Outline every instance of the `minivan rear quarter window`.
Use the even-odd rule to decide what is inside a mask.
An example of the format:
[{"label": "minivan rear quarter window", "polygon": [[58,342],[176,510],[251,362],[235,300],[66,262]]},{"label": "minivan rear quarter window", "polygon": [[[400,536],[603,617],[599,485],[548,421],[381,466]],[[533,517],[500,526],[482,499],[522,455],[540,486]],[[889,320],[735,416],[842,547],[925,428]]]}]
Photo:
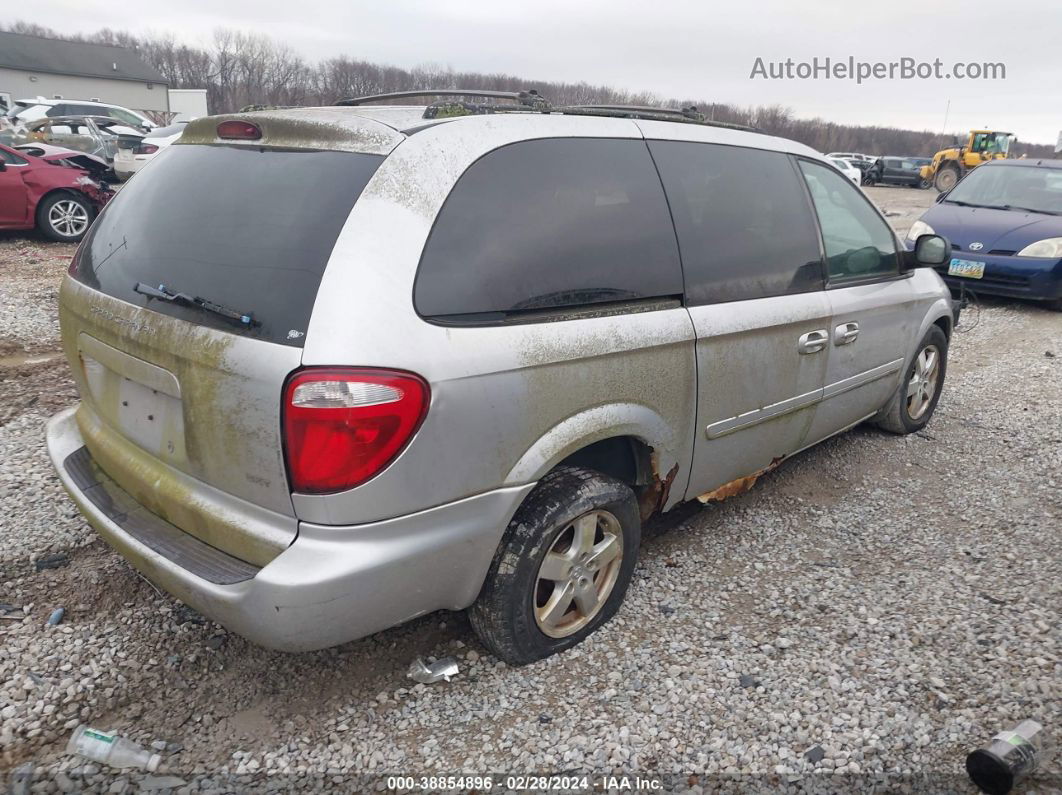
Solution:
[{"label": "minivan rear quarter window", "polygon": [[[284,151],[245,147],[176,144],[162,153],[136,178],[125,184],[94,224],[85,241],[73,276],[78,280],[115,298],[196,323],[301,348],[323,272],[339,233],[359,195],[383,158],[377,155],[322,151]],[[149,298],[133,289],[139,283],[202,298],[240,313],[252,314],[261,325],[246,330],[224,317],[179,303]]]},{"label": "minivan rear quarter window", "polygon": [[459,180],[441,209],[423,252],[414,292],[415,306],[421,316],[454,320],[502,318],[534,311],[682,295],[682,278],[676,241],[661,185],[644,141],[566,138],[522,142],[497,149],[473,163]]},{"label": "minivan rear quarter window", "polygon": [[651,141],[650,148],[664,182],[679,239],[688,303],[696,305],[806,292],[823,288],[822,257],[813,215],[790,158],[783,153],[699,142]]}]

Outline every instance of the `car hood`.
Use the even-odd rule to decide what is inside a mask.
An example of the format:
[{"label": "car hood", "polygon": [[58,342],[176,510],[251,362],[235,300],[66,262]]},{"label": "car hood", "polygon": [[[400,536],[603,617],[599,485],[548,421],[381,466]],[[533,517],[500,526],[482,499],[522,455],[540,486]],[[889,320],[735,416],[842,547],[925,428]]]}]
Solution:
[{"label": "car hood", "polygon": [[936,233],[946,237],[957,247],[967,252],[975,242],[983,245],[977,249],[987,253],[994,250],[1007,251],[1017,251],[1034,242],[1047,238],[1062,237],[1062,217],[1021,211],[963,207],[954,204],[940,203],[931,208],[920,219],[930,225]]},{"label": "car hood", "polygon": [[97,179],[103,178],[110,170],[110,166],[104,159],[94,155],[79,151],[42,143],[23,144],[13,147],[25,156],[35,157],[55,165],[69,164],[87,172]]}]

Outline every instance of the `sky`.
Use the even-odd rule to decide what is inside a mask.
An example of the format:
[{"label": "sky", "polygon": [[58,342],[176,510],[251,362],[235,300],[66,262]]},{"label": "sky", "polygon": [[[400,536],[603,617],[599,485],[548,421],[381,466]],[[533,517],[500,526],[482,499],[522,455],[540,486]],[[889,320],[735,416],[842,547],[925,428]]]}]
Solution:
[{"label": "sky", "polygon": [[[67,34],[109,27],[139,33],[169,33],[186,43],[207,44],[214,28],[225,27],[264,34],[285,42],[310,60],[343,55],[405,67],[431,63],[463,70],[513,74],[539,80],[583,81],[678,98],[694,98],[743,106],[781,104],[798,115],[849,124],[874,124],[938,132],[985,127],[1015,132],[1022,141],[1054,144],[1062,130],[1062,58],[1058,57],[1062,4],[1059,0],[896,0],[875,6],[843,0],[726,0],[396,0],[302,0],[288,5],[261,0],[183,0],[179,3],[116,3],[111,0],[38,0],[18,6],[17,16],[0,21],[33,21]],[[768,79],[751,76],[759,58],[768,74],[771,64],[820,61],[847,62],[849,58],[868,63],[941,61],[941,76],[866,80],[811,78]],[[1005,77],[976,80],[943,77],[957,64],[1004,64]]]}]

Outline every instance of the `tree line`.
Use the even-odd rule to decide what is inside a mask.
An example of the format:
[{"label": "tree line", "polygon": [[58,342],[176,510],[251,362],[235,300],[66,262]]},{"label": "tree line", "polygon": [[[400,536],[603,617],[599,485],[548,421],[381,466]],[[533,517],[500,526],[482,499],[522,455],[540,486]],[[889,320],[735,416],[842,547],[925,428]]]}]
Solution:
[{"label": "tree line", "polygon": [[[407,69],[341,56],[310,62],[289,46],[265,36],[226,29],[216,30],[208,47],[189,46],[169,35],[141,36],[105,28],[88,35],[65,36],[37,24],[18,21],[5,28],[10,32],[134,48],[165,76],[171,88],[206,88],[211,113],[233,112],[251,105],[282,106],[330,105],[346,97],[420,89],[466,89],[517,91],[532,87],[554,104],[627,104],[676,107],[693,106],[711,120],[752,126],[771,134],[796,140],[822,152],[840,151],[928,157],[939,149],[965,137],[965,131],[946,135],[892,127],[838,124],[819,118],[798,118],[791,108],[775,105],[743,107],[688,98],[679,100],[582,82],[535,81],[511,75],[460,71],[430,63]],[[1036,157],[1054,157],[1052,146],[1018,142],[1016,153]]]}]

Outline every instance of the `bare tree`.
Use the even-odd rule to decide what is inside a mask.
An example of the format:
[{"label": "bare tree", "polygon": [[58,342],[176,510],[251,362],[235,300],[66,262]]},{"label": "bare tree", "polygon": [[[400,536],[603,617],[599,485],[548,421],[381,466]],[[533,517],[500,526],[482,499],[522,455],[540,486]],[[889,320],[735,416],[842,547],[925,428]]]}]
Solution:
[{"label": "bare tree", "polygon": [[[459,88],[514,91],[534,88],[556,105],[587,104],[628,104],[675,107],[695,106],[710,120],[754,126],[770,134],[792,138],[820,151],[858,151],[870,154],[931,155],[942,145],[939,133],[877,126],[841,125],[818,118],[806,119],[795,117],[793,109],[781,106],[743,107],[688,98],[681,101],[665,99],[649,92],[634,92],[581,82],[557,82],[530,80],[509,74],[456,71],[448,65],[427,62],[407,69],[341,56],[311,64],[285,44],[261,35],[223,29],[215,30],[211,45],[203,49],[179,43],[170,35],[135,36],[127,32],[105,29],[73,39],[135,48],[166,77],[172,88],[207,88],[209,106],[213,113],[231,112],[248,105],[330,105],[342,98],[416,89],[438,90]],[[9,32],[63,39],[54,29],[18,20],[5,27]],[[1019,143],[1014,154],[1053,158],[1052,147]]]}]

